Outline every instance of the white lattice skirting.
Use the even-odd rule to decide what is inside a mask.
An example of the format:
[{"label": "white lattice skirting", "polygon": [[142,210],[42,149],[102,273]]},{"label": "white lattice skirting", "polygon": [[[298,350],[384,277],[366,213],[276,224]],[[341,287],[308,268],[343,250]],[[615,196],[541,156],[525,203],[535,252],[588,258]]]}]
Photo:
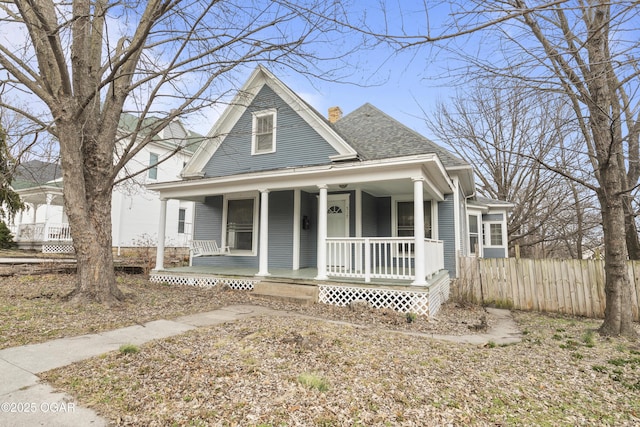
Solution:
[{"label": "white lattice skirting", "polygon": [[429,286],[418,290],[399,290],[365,287],[331,285],[323,284],[319,285],[319,302],[339,306],[346,306],[354,300],[365,300],[374,308],[387,308],[406,313],[415,313],[419,315],[433,316],[439,311],[440,307],[449,297],[449,275],[445,273]]},{"label": "white lattice skirting", "polygon": [[43,244],[42,247],[42,253],[74,253],[75,251],[73,245],[69,244]]},{"label": "white lattice skirting", "polygon": [[158,274],[150,274],[150,281],[154,283],[165,283],[173,285],[186,285],[200,287],[213,287],[219,285],[226,285],[235,290],[253,290],[255,283],[260,281],[258,279],[238,278],[232,278],[205,276],[185,275]]},{"label": "white lattice skirting", "polygon": [[[319,294],[319,302],[339,306],[346,306],[354,300],[366,300],[372,308],[387,308],[406,313],[415,313],[419,315],[435,316],[443,303],[449,299],[450,281],[448,273],[444,272],[437,276],[429,286],[417,288],[413,290],[398,290],[382,288],[322,284],[318,284]],[[156,283],[165,283],[173,285],[186,285],[200,287],[213,287],[219,285],[228,285],[231,289],[252,291],[260,279],[222,277],[172,274],[152,273],[149,281]]]}]

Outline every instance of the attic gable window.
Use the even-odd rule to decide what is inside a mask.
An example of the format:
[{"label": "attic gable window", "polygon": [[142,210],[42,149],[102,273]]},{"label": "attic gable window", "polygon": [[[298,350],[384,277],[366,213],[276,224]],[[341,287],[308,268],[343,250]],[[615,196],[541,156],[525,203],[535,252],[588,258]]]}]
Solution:
[{"label": "attic gable window", "polygon": [[276,148],[276,130],[277,114],[275,109],[270,109],[253,113],[252,136],[252,155],[271,153],[275,152]]}]

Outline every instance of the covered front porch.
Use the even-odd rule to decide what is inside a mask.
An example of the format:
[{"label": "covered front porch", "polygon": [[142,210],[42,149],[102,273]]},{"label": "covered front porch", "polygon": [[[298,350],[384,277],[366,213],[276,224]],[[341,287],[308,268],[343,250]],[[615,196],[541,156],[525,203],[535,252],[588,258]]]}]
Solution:
[{"label": "covered front porch", "polygon": [[[405,158],[319,166],[198,179],[152,185],[148,187],[160,192],[161,203],[157,258],[154,275],[164,271],[164,236],[167,200],[172,199],[196,201],[193,240],[211,244],[202,247],[223,248],[203,256],[191,256],[191,268],[211,267],[218,275],[226,269],[243,272],[247,283],[286,278],[315,282],[321,290],[340,285],[340,297],[329,300],[345,302],[355,299],[375,299],[373,289],[388,286],[384,294],[410,294],[409,300],[433,293],[434,283],[447,287],[447,291],[437,291],[441,295],[448,295],[449,272],[454,264],[455,217],[456,202],[452,194],[457,183],[449,177],[436,155],[419,155]],[[201,280],[188,276],[185,285]],[[345,293],[344,286],[352,289]]]},{"label": "covered front porch", "polygon": [[36,249],[46,253],[70,253],[74,252],[70,229],[64,209],[62,189],[56,182],[44,185],[20,189],[17,192],[27,207],[25,211],[20,211],[14,218],[9,228],[19,248],[24,249]]}]

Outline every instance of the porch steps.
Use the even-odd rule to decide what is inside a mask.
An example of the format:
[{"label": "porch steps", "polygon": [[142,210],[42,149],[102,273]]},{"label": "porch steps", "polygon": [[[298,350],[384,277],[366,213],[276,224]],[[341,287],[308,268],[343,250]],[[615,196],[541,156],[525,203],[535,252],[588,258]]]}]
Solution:
[{"label": "porch steps", "polygon": [[255,283],[252,294],[271,298],[283,301],[291,302],[303,305],[311,305],[318,302],[318,287],[314,285],[297,283],[285,283],[277,281],[263,281]]}]

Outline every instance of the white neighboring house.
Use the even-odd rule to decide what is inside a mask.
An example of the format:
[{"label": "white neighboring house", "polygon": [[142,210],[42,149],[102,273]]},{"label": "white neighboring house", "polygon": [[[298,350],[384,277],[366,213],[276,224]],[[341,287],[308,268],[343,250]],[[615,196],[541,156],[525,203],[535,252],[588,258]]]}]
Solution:
[{"label": "white neighboring house", "polygon": [[[147,184],[175,180],[194,152],[201,137],[187,130],[176,120],[163,130],[157,139],[148,144],[129,161],[122,173],[131,174],[154,165],[146,171],[117,185],[113,190],[112,209],[112,239],[114,248],[135,247],[153,247],[157,245],[160,205],[159,193],[145,189]],[[9,226],[19,247],[26,249],[40,249],[44,252],[69,252],[73,251],[67,216],[64,208],[62,172],[59,164],[33,160],[19,165],[11,185],[27,205],[27,209],[17,214]],[[171,200],[167,202],[165,245],[176,247],[187,247],[191,239],[194,210],[192,201]],[[135,123],[136,117],[124,114],[120,125],[125,128]]]}]

